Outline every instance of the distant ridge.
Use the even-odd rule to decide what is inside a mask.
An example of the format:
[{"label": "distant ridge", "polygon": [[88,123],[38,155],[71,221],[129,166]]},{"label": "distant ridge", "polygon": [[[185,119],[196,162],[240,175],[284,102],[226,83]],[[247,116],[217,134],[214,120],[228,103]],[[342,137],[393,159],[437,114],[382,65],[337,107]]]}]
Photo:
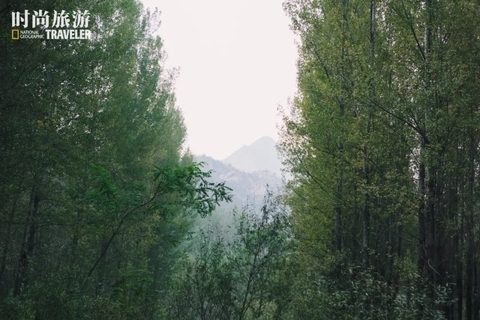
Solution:
[{"label": "distant ridge", "polygon": [[257,171],[249,173],[239,170],[230,165],[212,158],[205,155],[195,156],[195,161],[205,163],[204,170],[213,170],[212,179],[215,182],[225,182],[227,186],[233,188],[233,202],[230,204],[223,203],[221,207],[225,208],[234,207],[241,208],[247,204],[256,206],[256,208],[260,208],[266,193],[266,186],[269,186],[270,191],[276,192],[282,186],[282,182],[280,178],[272,172],[265,170]]},{"label": "distant ridge", "polygon": [[276,142],[270,137],[264,136],[254,142],[248,146],[244,146],[239,149],[223,160],[221,162],[228,164],[237,169],[249,173],[260,171],[267,170],[275,174],[280,178],[281,176],[281,165],[276,148]]}]

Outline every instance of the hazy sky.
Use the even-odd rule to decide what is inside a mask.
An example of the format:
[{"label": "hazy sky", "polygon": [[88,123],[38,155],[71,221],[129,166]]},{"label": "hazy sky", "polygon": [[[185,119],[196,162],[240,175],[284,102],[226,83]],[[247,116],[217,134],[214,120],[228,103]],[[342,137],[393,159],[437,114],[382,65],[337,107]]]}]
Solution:
[{"label": "hazy sky", "polygon": [[193,154],[205,154],[221,160],[242,146],[247,145],[266,134],[277,140],[278,104],[285,106],[289,97],[293,97],[296,89],[296,60],[297,54],[293,34],[289,28],[289,20],[284,13],[281,0],[142,0],[145,5],[160,8],[162,24],[159,32],[164,41],[164,47],[168,55],[167,66],[180,68],[180,74],[176,81],[176,90],[177,104],[182,110],[188,131],[188,144]]}]

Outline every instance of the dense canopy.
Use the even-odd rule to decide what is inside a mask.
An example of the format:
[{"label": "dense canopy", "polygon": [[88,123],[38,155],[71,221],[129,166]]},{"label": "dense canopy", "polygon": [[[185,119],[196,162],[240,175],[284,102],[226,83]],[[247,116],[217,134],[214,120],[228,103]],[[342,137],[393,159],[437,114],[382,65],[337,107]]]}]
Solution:
[{"label": "dense canopy", "polygon": [[[165,68],[165,53],[158,35],[159,13],[145,10],[137,0],[87,1],[0,1],[0,274],[0,319],[453,319],[480,319],[480,231],[475,221],[480,217],[480,2],[471,0],[451,1],[425,0],[286,0],[283,5],[298,39],[298,92],[283,112],[280,147],[289,180],[282,195],[267,191],[261,208],[217,208],[224,201],[231,201],[231,189],[222,182],[212,182],[212,172],[203,170],[184,145],[186,130],[180,110],[175,104],[174,83],[176,71]],[[12,22],[20,24],[24,10],[89,12],[89,21],[78,28],[89,32],[48,32],[48,38],[13,39]],[[35,34],[46,32],[41,24],[28,27]]]}]

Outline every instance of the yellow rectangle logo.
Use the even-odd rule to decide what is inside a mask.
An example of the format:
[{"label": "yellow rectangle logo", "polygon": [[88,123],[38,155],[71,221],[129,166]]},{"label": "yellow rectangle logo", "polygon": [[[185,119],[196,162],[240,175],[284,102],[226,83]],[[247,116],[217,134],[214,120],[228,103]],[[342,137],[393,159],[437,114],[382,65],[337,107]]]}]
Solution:
[{"label": "yellow rectangle logo", "polygon": [[12,29],[12,40],[19,40],[19,37],[20,33],[19,29]]}]

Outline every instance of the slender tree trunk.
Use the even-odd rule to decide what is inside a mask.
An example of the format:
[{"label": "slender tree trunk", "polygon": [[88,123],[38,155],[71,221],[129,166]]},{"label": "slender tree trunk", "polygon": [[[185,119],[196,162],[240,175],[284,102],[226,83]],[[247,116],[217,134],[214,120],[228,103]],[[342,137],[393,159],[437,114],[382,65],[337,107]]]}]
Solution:
[{"label": "slender tree trunk", "polygon": [[6,263],[9,250],[9,248],[11,237],[11,228],[16,209],[18,198],[19,198],[20,188],[19,189],[12,204],[12,208],[8,217],[6,234],[5,241],[2,254],[2,258],[0,264],[0,296],[4,294],[6,289],[5,285],[3,281],[3,278],[6,267]]},{"label": "slender tree trunk", "polygon": [[[419,271],[422,273],[426,271],[426,253],[425,246],[426,236],[425,201],[425,165],[422,158],[419,167],[419,188],[418,193],[420,198],[418,214],[418,235],[419,240],[418,249],[418,263],[417,263]],[[422,150],[424,147],[422,142],[422,144]]]},{"label": "slender tree trunk", "polygon": [[466,292],[466,318],[469,320],[473,319],[473,315],[474,287],[473,283],[474,283],[473,271],[474,269],[473,263],[473,258],[475,251],[473,245],[473,238],[471,233],[472,229],[470,226],[469,231],[468,247],[466,263],[466,287],[467,285]]},{"label": "slender tree trunk", "polygon": [[[369,151],[367,147],[364,147],[364,161],[363,168],[366,185],[365,200],[363,210],[363,218],[364,222],[363,235],[363,261],[365,268],[369,268],[370,260],[369,253],[370,239],[371,218],[370,205],[371,197],[369,187],[370,189],[371,176],[370,167],[368,162],[369,160]],[[375,0],[370,0],[370,60],[369,62],[370,72],[373,72],[375,55],[375,29],[376,9]],[[367,113],[366,146],[369,142],[372,117],[372,112],[370,107],[368,107]],[[369,92],[368,93],[370,100],[374,100],[375,90],[373,83],[373,75],[369,78],[368,88]]]},{"label": "slender tree trunk", "polygon": [[474,273],[473,292],[474,296],[473,307],[473,319],[478,320],[480,317],[480,308],[479,298],[480,300],[479,291],[479,273],[478,262],[478,258],[474,258],[473,268]]},{"label": "slender tree trunk", "polygon": [[30,200],[30,209],[26,220],[22,245],[20,254],[18,262],[14,288],[14,296],[18,296],[20,293],[22,285],[25,280],[25,273],[29,258],[30,258],[34,250],[36,237],[36,219],[39,214],[39,208],[40,200],[38,196],[34,190],[32,190]]},{"label": "slender tree trunk", "polygon": [[342,251],[342,213],[341,202],[342,184],[342,180],[343,179],[339,178],[337,184],[337,204],[335,208],[336,215],[335,222],[335,249],[338,253]]},{"label": "slender tree trunk", "polygon": [[[363,220],[364,224],[362,240],[363,258],[363,263],[365,268],[368,268],[370,263],[369,255],[370,237],[370,195],[368,190],[365,195],[365,201],[363,211]],[[368,170],[366,167],[367,185],[367,189],[369,185],[369,178],[368,174],[369,174]]]}]

